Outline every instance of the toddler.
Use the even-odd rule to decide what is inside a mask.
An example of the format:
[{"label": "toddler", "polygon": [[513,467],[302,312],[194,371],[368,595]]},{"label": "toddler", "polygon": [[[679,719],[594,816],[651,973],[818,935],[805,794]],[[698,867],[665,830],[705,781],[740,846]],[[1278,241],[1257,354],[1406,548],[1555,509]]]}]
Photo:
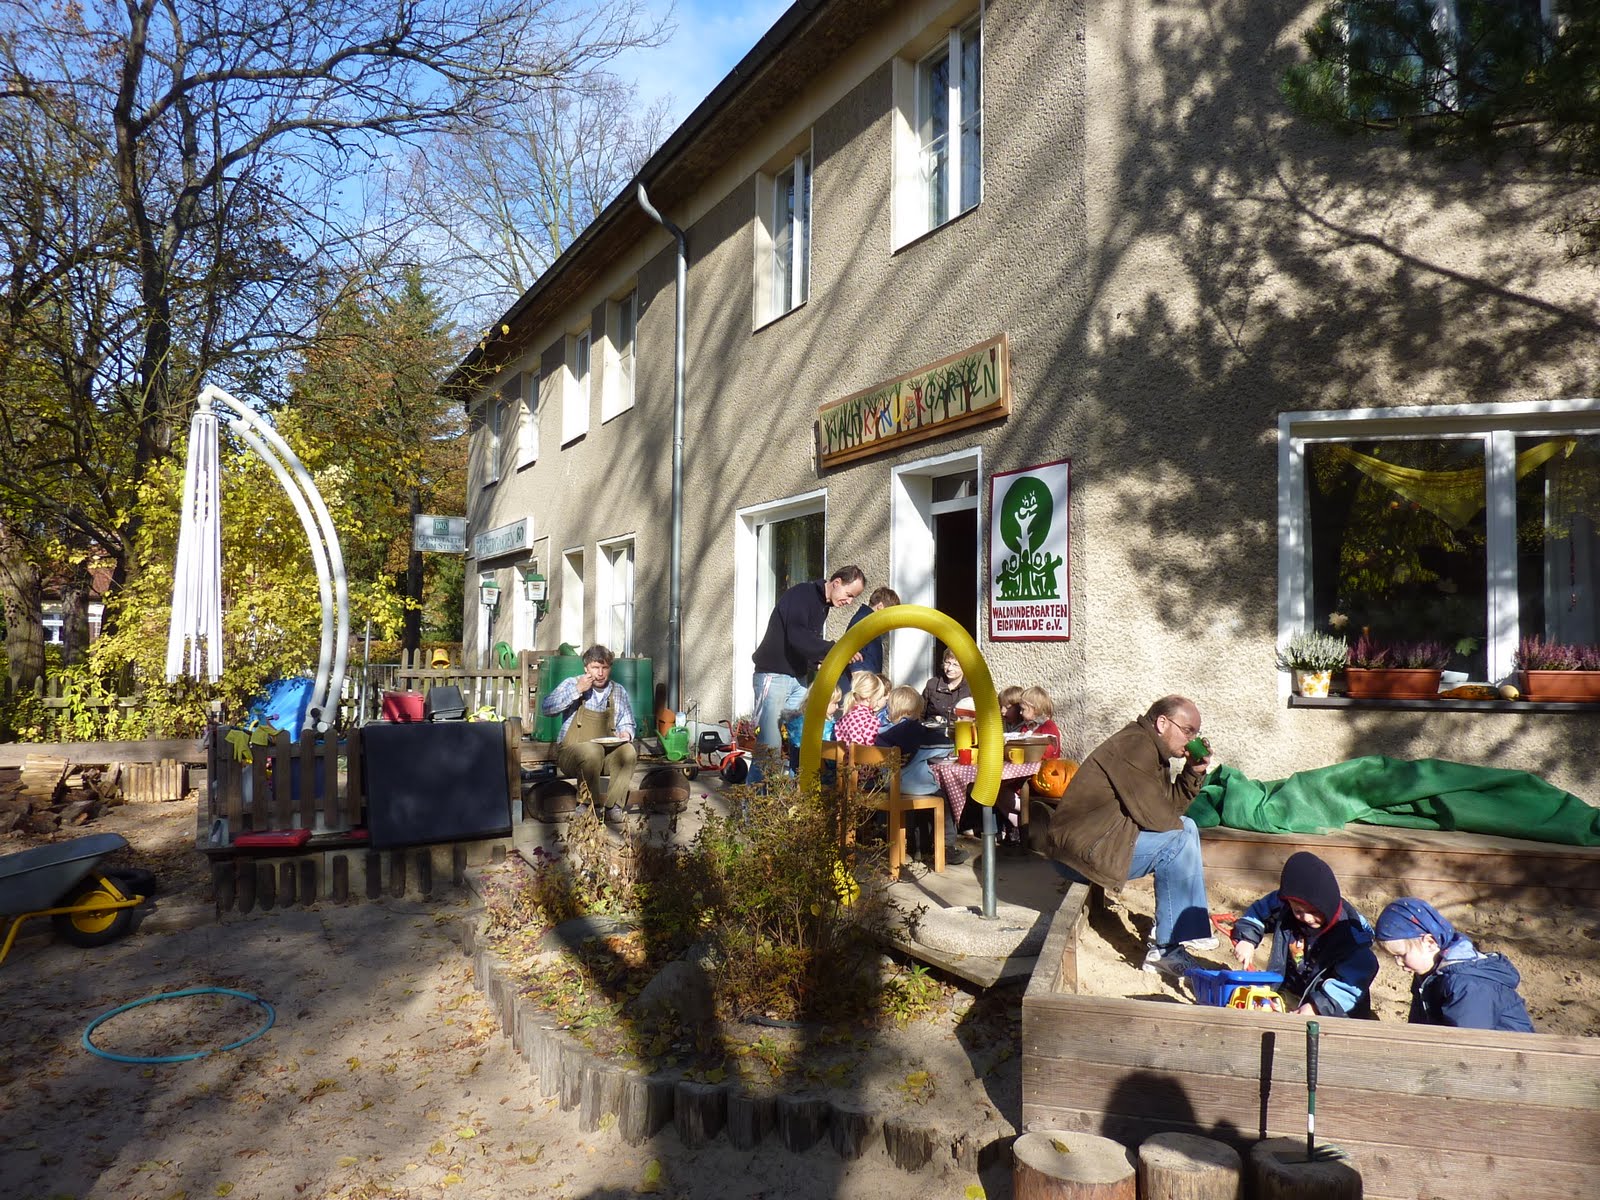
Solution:
[{"label": "toddler", "polygon": [[880,716],[886,705],[888,693],[887,681],[880,675],[869,672],[857,672],[853,678],[849,696],[845,699],[842,713],[835,722],[833,741],[869,745],[874,744],[882,727]]},{"label": "toddler", "polygon": [[1360,913],[1344,902],[1331,867],[1312,853],[1302,851],[1291,855],[1282,868],[1279,889],[1255,902],[1233,926],[1234,955],[1245,969],[1251,969],[1259,944],[1269,932],[1274,941],[1266,970],[1285,975],[1285,989],[1300,999],[1295,1012],[1305,1015],[1372,1017],[1370,987],[1378,972],[1373,929]]},{"label": "toddler", "polygon": [[[804,710],[785,713],[785,730],[788,746],[788,758],[791,771],[797,771],[804,726]],[[831,691],[820,738],[824,741],[832,740],[835,720],[842,698],[841,688],[836,687]]]},{"label": "toddler", "polygon": [[1383,951],[1413,975],[1410,1023],[1534,1033],[1534,1028],[1522,997],[1516,991],[1521,977],[1508,958],[1499,953],[1483,954],[1428,902],[1409,897],[1389,903],[1380,915],[1375,930]]},{"label": "toddler", "polygon": [[1061,753],[1061,733],[1053,719],[1053,703],[1047,691],[1036,685],[1023,690],[1018,700],[1020,720],[1016,731],[1027,734],[1048,737],[1050,742],[1045,751],[1045,757],[1052,759],[1059,758]]},{"label": "toddler", "polygon": [[998,692],[998,702],[1001,712],[1003,727],[1006,732],[1014,732],[1019,728],[1022,720],[1020,705],[1024,689],[1017,685],[1011,685]]}]

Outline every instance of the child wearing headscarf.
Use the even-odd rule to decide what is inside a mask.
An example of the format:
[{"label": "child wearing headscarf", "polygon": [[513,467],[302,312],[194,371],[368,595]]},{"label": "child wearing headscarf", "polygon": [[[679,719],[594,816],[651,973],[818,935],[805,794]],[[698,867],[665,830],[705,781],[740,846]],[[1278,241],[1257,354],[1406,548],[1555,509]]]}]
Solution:
[{"label": "child wearing headscarf", "polygon": [[1382,950],[1413,975],[1410,1023],[1534,1033],[1534,1028],[1522,997],[1516,991],[1521,977],[1508,958],[1499,953],[1483,954],[1430,904],[1412,896],[1389,903],[1380,915],[1375,930]]},{"label": "child wearing headscarf", "polygon": [[1293,1011],[1305,1015],[1373,1017],[1369,989],[1378,972],[1373,929],[1361,914],[1343,900],[1333,870],[1316,855],[1303,851],[1291,855],[1282,868],[1279,888],[1251,905],[1235,924],[1233,934],[1235,958],[1248,970],[1263,939],[1270,932],[1274,941],[1266,970],[1285,975],[1284,989],[1300,997],[1300,1006]]}]

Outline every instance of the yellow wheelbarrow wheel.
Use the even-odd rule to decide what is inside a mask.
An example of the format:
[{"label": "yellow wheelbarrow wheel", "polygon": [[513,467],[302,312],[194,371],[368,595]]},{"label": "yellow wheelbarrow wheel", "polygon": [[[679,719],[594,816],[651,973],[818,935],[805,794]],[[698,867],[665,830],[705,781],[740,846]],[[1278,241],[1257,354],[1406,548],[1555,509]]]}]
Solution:
[{"label": "yellow wheelbarrow wheel", "polygon": [[64,941],[77,947],[92,948],[107,944],[124,936],[131,930],[134,920],[134,909],[126,904],[133,897],[124,895],[113,882],[101,875],[85,881],[59,907],[72,910],[52,915],[54,932]]}]

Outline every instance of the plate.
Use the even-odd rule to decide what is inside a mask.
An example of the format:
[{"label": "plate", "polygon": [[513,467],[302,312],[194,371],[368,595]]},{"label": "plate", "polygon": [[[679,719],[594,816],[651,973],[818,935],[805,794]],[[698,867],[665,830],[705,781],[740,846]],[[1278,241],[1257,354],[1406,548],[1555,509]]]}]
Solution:
[{"label": "plate", "polygon": [[598,745],[606,747],[615,747],[626,743],[629,739],[617,736],[611,736],[607,737],[599,737],[591,739],[592,743]]}]

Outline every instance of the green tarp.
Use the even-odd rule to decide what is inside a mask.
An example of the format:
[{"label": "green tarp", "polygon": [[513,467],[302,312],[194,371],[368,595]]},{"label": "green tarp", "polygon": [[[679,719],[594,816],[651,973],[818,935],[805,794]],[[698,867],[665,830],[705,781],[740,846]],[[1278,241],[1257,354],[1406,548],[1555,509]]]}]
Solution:
[{"label": "green tarp", "polygon": [[1370,755],[1268,782],[1254,781],[1228,765],[1213,771],[1187,813],[1202,828],[1218,825],[1264,833],[1315,833],[1336,830],[1351,822],[1418,829],[1460,831],[1570,845],[1600,846],[1600,810],[1527,772],[1474,766],[1436,759],[1412,761]]}]

